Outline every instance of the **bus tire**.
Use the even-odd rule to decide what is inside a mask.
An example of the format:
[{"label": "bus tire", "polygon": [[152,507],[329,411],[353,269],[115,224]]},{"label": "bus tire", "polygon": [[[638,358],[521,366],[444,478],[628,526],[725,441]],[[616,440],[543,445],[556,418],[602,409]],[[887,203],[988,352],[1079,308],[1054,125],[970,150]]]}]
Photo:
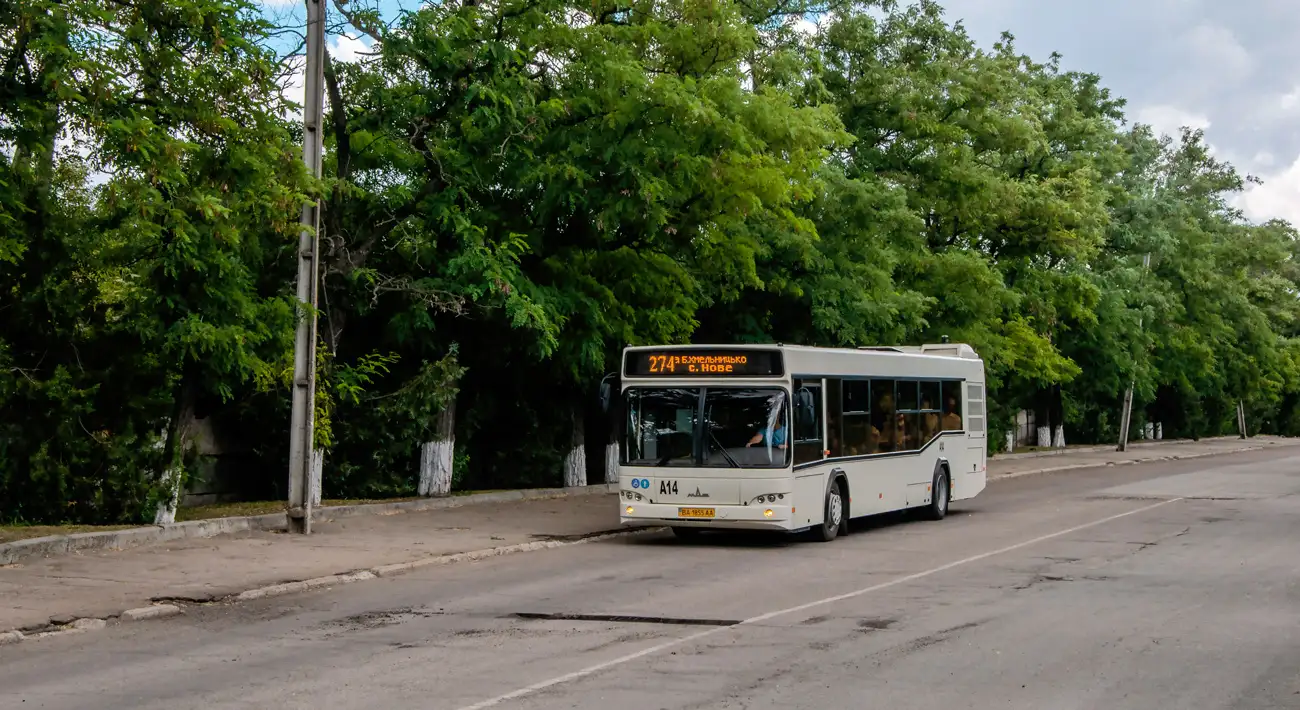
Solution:
[{"label": "bus tire", "polygon": [[925,517],[930,520],[936,521],[944,519],[947,514],[951,496],[950,479],[946,468],[940,467],[936,472],[932,484],[932,494],[930,504],[924,508]]},{"label": "bus tire", "polygon": [[830,542],[838,536],[844,523],[845,503],[841,479],[836,476],[831,482],[827,490],[824,511],[823,522],[812,530],[814,539],[820,542]]}]

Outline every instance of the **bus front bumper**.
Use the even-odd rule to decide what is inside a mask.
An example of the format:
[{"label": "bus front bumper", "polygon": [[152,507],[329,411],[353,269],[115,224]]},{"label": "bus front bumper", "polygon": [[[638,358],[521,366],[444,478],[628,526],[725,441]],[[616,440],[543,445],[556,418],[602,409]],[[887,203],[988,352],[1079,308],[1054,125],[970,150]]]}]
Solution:
[{"label": "bus front bumper", "polygon": [[662,526],[725,529],[792,530],[793,508],[787,505],[751,505],[693,506],[669,504],[652,504],[644,502],[629,503],[624,501],[620,507],[620,524],[629,527],[657,527]]}]

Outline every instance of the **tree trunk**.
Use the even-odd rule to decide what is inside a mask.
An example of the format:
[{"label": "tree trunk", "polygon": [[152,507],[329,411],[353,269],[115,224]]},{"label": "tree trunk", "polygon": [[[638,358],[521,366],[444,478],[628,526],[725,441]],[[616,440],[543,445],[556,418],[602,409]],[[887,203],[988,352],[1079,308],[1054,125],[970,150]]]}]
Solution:
[{"label": "tree trunk", "polygon": [[159,478],[161,494],[155,513],[154,525],[174,524],[184,478],[183,456],[190,426],[193,420],[194,406],[196,395],[194,377],[187,371],[181,378],[175,397],[172,415],[168,423],[163,452],[163,469]]},{"label": "tree trunk", "polygon": [[564,460],[563,468],[564,478],[564,484],[565,488],[585,487],[587,483],[586,458],[583,414],[575,407],[572,414],[572,437],[569,451]]},{"label": "tree trunk", "polygon": [[607,444],[605,451],[605,482],[609,484],[617,484],[620,480],[620,454],[618,442]]},{"label": "tree trunk", "polygon": [[619,407],[611,405],[610,410],[610,416],[606,417],[608,424],[608,437],[605,449],[605,460],[604,464],[605,480],[606,484],[617,484],[620,479],[620,471],[619,428],[620,422],[615,413],[619,411]]},{"label": "tree trunk", "polygon": [[1013,453],[1014,451],[1016,438],[1014,429],[1006,432],[1005,442],[1006,446],[1006,453]]},{"label": "tree trunk", "polygon": [[1052,386],[1051,395],[1050,421],[1055,427],[1053,440],[1052,444],[1054,448],[1065,449],[1064,410],[1063,393],[1060,385]]},{"label": "tree trunk", "polygon": [[435,434],[433,440],[424,443],[421,448],[420,472],[418,494],[423,497],[445,497],[450,495],[453,478],[455,442],[455,402],[442,409],[437,418]]},{"label": "tree trunk", "polygon": [[1041,448],[1051,448],[1051,418],[1052,410],[1049,390],[1039,387],[1034,398],[1034,421],[1037,428],[1037,436],[1036,445]]}]

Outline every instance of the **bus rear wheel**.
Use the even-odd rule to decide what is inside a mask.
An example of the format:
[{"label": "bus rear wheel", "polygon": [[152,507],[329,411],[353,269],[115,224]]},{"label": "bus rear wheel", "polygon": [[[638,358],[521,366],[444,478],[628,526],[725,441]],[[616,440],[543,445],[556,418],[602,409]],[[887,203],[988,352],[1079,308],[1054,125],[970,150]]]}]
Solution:
[{"label": "bus rear wheel", "polygon": [[935,475],[932,485],[931,503],[924,509],[926,519],[937,521],[944,519],[947,513],[950,500],[950,484],[947,470],[941,468]]},{"label": "bus rear wheel", "polygon": [[838,535],[843,524],[845,511],[843,491],[839,478],[832,481],[827,491],[823,523],[813,529],[814,539],[821,542],[828,542],[834,540]]}]

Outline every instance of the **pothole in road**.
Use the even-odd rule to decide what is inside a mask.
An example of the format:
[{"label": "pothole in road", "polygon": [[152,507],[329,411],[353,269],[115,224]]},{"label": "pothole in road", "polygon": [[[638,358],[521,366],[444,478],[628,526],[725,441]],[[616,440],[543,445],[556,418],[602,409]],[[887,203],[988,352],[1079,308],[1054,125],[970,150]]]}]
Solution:
[{"label": "pothole in road", "polygon": [[544,621],[583,621],[613,623],[657,624],[666,625],[709,626],[733,626],[741,623],[742,620],[686,618],[601,614],[552,613],[522,612],[516,612],[513,616],[518,619]]},{"label": "pothole in road", "polygon": [[396,625],[413,618],[425,618],[443,615],[443,612],[407,608],[394,610],[363,612],[327,623],[328,626],[340,627],[346,630],[354,630],[373,629]]},{"label": "pothole in road", "polygon": [[857,622],[857,627],[863,631],[873,631],[889,629],[897,623],[897,619],[887,618],[864,618]]}]

